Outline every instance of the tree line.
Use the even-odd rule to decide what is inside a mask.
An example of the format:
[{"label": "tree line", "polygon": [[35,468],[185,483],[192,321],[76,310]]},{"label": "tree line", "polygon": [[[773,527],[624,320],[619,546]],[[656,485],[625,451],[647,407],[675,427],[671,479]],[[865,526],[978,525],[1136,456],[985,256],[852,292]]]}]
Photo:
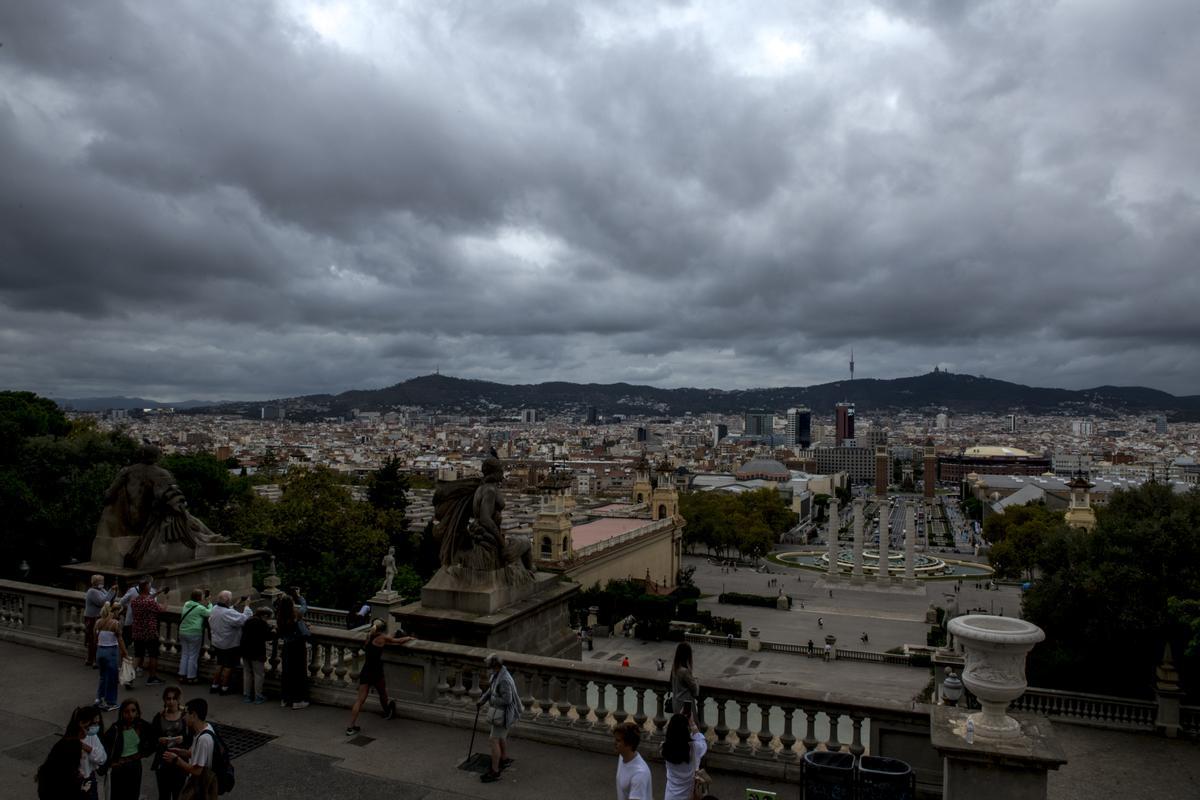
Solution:
[{"label": "tree line", "polygon": [[[396,547],[397,573],[394,588],[404,594],[415,594],[438,567],[431,527],[410,531],[405,517],[409,484],[398,460],[390,460],[366,478],[366,501],[357,501],[341,475],[323,466],[294,469],[279,477],[283,497],[275,504],[253,492],[253,478],[232,472],[228,463],[206,453],[165,455],[159,463],[173,474],[193,513],[211,529],[249,548],[268,549],[277,559],[277,569],[285,585],[299,585],[314,605],[346,608],[371,596],[383,579],[381,562],[389,546]],[[62,580],[62,563],[88,561],[106,490],[119,471],[134,461],[139,444],[120,431],[101,431],[91,419],[69,420],[53,401],[28,392],[0,392],[0,572],[7,577],[56,583]]]},{"label": "tree line", "polygon": [[735,552],[742,558],[754,558],[764,556],[770,550],[783,534],[796,524],[797,516],[787,505],[778,491],[770,487],[737,494],[723,491],[691,492],[680,496],[680,513],[688,521],[684,531],[684,547],[692,553],[698,545],[710,552],[726,558]]}]

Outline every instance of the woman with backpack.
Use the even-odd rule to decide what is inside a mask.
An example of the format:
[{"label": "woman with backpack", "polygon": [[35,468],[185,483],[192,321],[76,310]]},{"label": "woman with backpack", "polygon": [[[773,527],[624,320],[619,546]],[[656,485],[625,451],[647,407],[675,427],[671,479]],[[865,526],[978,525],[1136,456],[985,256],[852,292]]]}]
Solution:
[{"label": "woman with backpack", "polygon": [[409,636],[396,638],[387,634],[382,620],[376,619],[372,623],[364,642],[365,659],[359,678],[358,696],[352,707],[350,721],[345,732],[347,736],[354,736],[362,731],[357,722],[359,714],[368,697],[372,686],[376,689],[385,720],[390,719],[395,715],[394,701],[388,699],[386,684],[382,661],[383,648],[387,645],[404,645],[416,638]]},{"label": "woman with backpack", "polygon": [[154,753],[155,746],[151,728],[142,717],[139,703],[133,699],[127,699],[121,704],[117,720],[105,734],[104,742],[108,757],[106,766],[109,773],[110,791],[110,800],[139,800],[142,781],[142,759]]},{"label": "woman with backpack", "polygon": [[55,743],[44,761],[36,772],[37,794],[39,800],[81,800],[94,796],[90,782],[85,790],[84,781],[80,772],[80,763],[84,753],[82,740],[77,737],[64,736]]}]

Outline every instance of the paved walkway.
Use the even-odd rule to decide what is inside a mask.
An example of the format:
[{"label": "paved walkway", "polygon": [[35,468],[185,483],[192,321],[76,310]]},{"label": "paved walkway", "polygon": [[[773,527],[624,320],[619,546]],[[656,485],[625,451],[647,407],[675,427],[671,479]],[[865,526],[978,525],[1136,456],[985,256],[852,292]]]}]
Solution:
[{"label": "paved walkway", "polygon": [[[359,719],[370,742],[361,747],[348,743],[342,734],[348,711],[316,706],[300,712],[281,709],[275,704],[244,706],[238,697],[218,698],[203,694],[212,700],[211,717],[216,721],[275,735],[276,740],[239,758],[236,797],[337,800],[402,800],[457,798],[490,798],[569,797],[575,800],[612,799],[615,757],[514,739],[511,752],[518,761],[499,784],[483,785],[476,775],[455,768],[467,754],[468,730],[402,719],[386,722],[372,711]],[[86,702],[94,693],[96,673],[81,666],[76,658],[0,641],[0,790],[6,800],[31,800],[36,797],[33,775],[77,702]],[[1200,744],[1059,724],[1053,728],[1071,760],[1060,772],[1051,774],[1050,797],[1054,800],[1092,800],[1113,797],[1195,800],[1200,782]],[[748,785],[777,791],[781,800],[799,800],[798,787],[713,772],[715,795],[724,798],[742,798]],[[157,709],[159,692],[142,687],[129,694],[140,700],[147,718]],[[651,763],[657,796],[662,796],[663,772],[661,763]],[[153,798],[152,777],[146,776],[142,796]],[[485,744],[478,738],[474,750],[483,752]]]}]

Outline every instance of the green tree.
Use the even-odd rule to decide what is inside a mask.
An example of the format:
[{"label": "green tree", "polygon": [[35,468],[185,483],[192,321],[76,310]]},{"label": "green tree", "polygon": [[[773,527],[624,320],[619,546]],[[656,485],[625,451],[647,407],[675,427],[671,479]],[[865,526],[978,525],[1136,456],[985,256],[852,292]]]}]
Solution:
[{"label": "green tree", "polygon": [[368,503],[357,502],[331,469],[318,467],[310,470],[294,470],[284,482],[282,498],[271,511],[271,523],[252,544],[269,550],[277,556],[277,566],[285,583],[301,586],[314,604],[343,608],[360,601],[373,592],[382,577],[381,561],[389,545],[387,534],[379,525],[373,508]]},{"label": "green tree", "polygon": [[229,525],[230,507],[235,491],[234,481],[225,462],[208,453],[191,454],[171,454],[161,458],[160,465],[171,473],[187,501],[189,511],[216,532],[225,535],[230,534]]},{"label": "green tree", "polygon": [[1042,502],[1034,502],[1021,506],[1009,507],[1003,513],[990,515],[984,526],[984,536],[990,542],[989,559],[992,566],[1001,576],[1032,580],[1044,546],[1051,536],[1067,529],[1062,513],[1049,510]]},{"label": "green tree", "polygon": [[1033,650],[1029,664],[1030,682],[1035,685],[1121,695],[1149,695],[1154,671],[1166,643],[1171,643],[1176,654],[1185,654],[1181,667],[1186,689],[1195,694],[1200,658],[1185,655],[1191,638],[1186,611],[1192,601],[1200,601],[1200,490],[1181,495],[1163,484],[1148,483],[1136,490],[1115,492],[1107,506],[1097,510],[1097,525],[1090,534],[1077,529],[1056,529],[1040,546],[1038,561],[1039,578],[1023,599],[1023,616],[1045,629],[1048,638]]}]

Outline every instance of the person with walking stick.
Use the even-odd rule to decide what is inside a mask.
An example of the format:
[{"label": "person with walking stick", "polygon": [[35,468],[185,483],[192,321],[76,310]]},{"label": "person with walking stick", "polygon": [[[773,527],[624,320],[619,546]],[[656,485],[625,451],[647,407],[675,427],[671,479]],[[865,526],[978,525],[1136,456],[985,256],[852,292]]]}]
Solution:
[{"label": "person with walking stick", "polygon": [[524,711],[514,680],[506,668],[500,655],[493,652],[484,662],[492,674],[488,689],[482,694],[477,704],[480,708],[489,705],[488,720],[491,726],[489,735],[491,755],[491,766],[489,771],[480,776],[481,781],[487,783],[499,781],[501,771],[513,763],[513,759],[508,756],[507,741],[509,731]]}]

